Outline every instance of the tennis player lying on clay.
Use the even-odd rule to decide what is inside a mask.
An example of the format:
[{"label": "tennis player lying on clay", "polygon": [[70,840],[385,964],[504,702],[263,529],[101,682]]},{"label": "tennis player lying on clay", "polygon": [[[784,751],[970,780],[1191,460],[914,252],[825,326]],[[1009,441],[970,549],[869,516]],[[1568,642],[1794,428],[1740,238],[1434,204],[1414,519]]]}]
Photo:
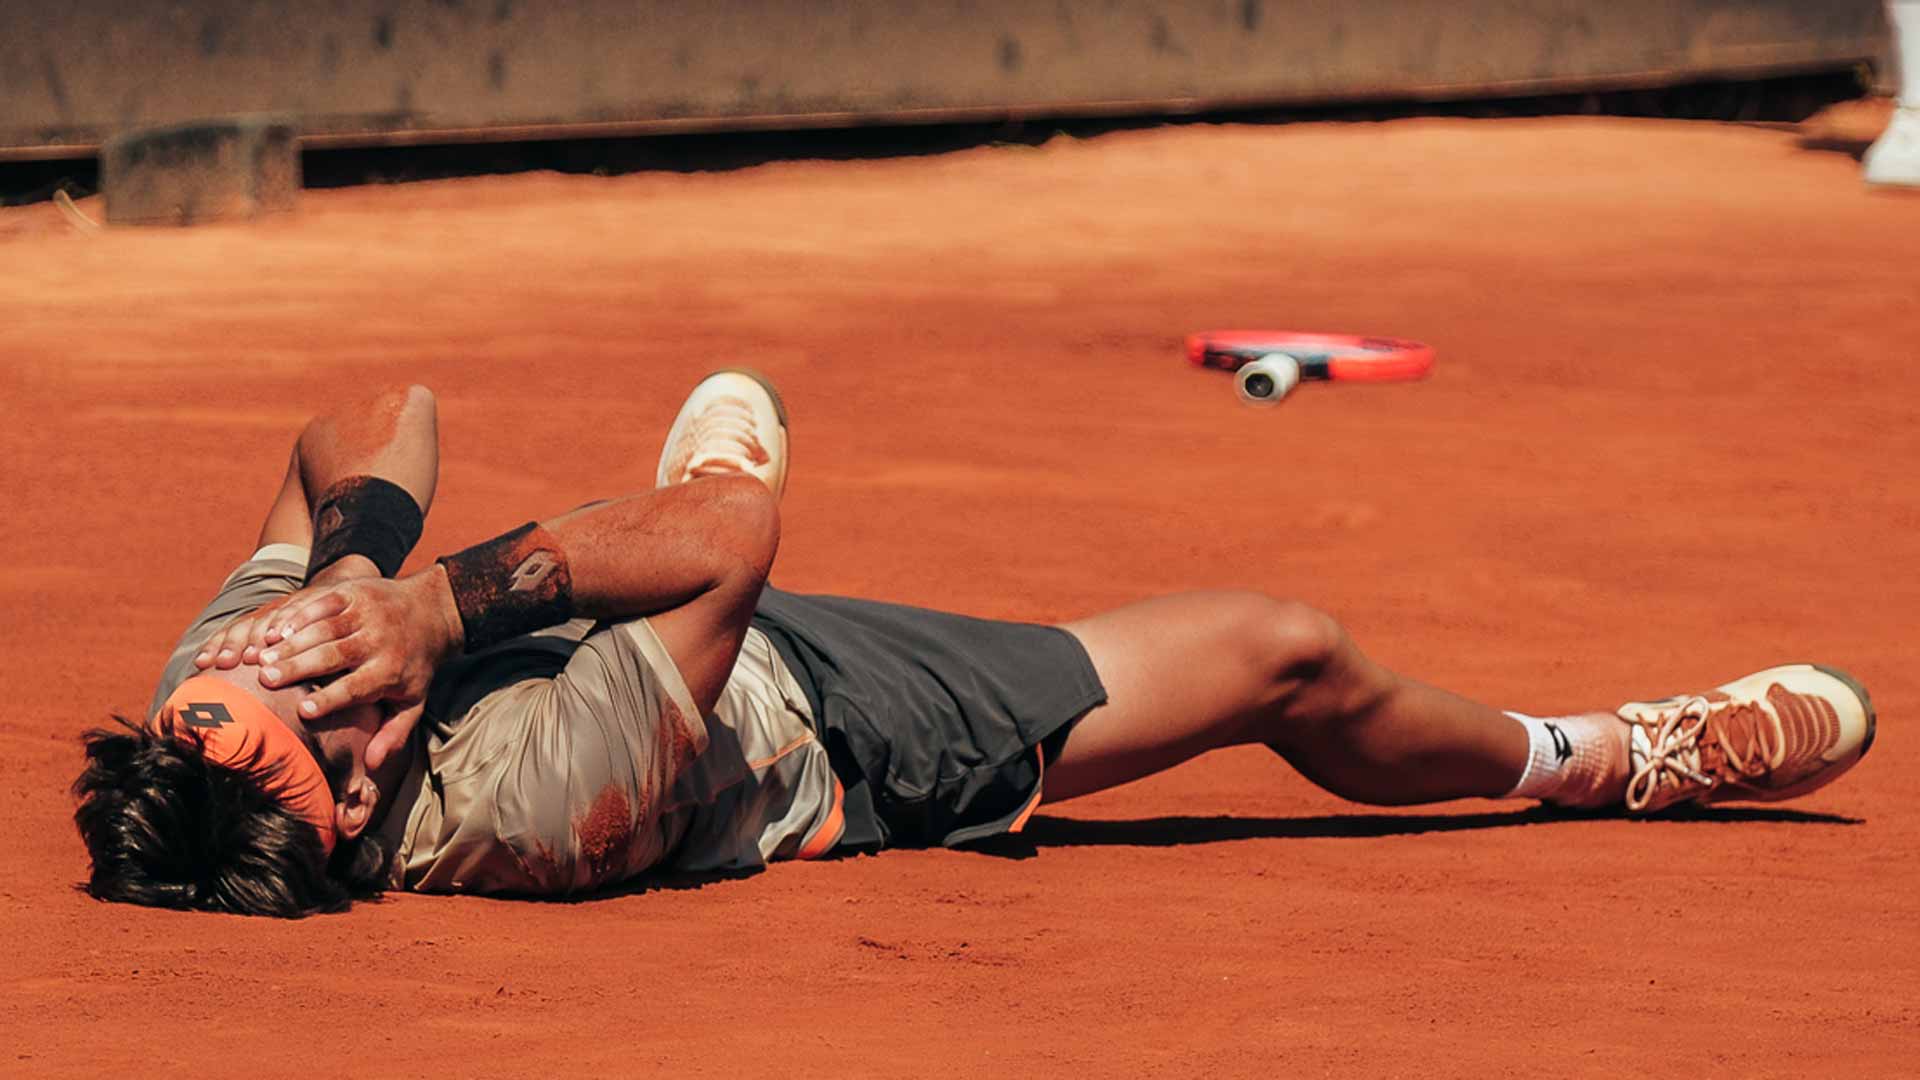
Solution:
[{"label": "tennis player lying on clay", "polygon": [[653,490],[521,525],[396,580],[433,498],[437,466],[435,402],[418,387],[310,423],[250,558],[234,572],[180,640],[144,722],[88,733],[76,820],[91,857],[92,895],[144,904],[287,916],[335,910],[382,891],[573,894],[657,870],[708,871],[891,846],[955,844],[1021,829],[1034,808],[1136,780],[1222,746],[1263,743],[1322,788],[1358,803],[1401,805],[1486,796],[1646,814],[1679,803],[1787,799],[1829,783],[1867,751],[1875,721],[1865,690],[1842,672],[1811,665],[1780,666],[1698,694],[1548,718],[1502,712],[1398,676],[1367,660],[1333,619],[1302,604],[1237,591],[1164,596],[1056,627],[986,621],[860,600],[792,595],[764,586],[775,552],[789,441],[783,405],[759,375],[722,371],[696,386],[670,431]]}]

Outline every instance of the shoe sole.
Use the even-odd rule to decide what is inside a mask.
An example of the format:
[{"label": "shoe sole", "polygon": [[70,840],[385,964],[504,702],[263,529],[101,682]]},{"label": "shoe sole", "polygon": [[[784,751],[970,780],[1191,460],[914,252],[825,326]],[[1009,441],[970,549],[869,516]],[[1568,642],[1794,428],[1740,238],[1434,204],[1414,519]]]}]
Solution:
[{"label": "shoe sole", "polygon": [[1863,758],[1874,742],[1877,724],[1876,712],[1866,687],[1849,673],[1839,669],[1819,664],[1808,664],[1812,667],[1840,681],[1852,691],[1862,704],[1865,714],[1865,732],[1856,759]]},{"label": "shoe sole", "polygon": [[719,374],[737,374],[749,378],[766,391],[773,403],[778,421],[783,429],[789,428],[789,415],[782,396],[770,378],[757,370],[744,367],[727,367],[709,372],[701,381]]}]

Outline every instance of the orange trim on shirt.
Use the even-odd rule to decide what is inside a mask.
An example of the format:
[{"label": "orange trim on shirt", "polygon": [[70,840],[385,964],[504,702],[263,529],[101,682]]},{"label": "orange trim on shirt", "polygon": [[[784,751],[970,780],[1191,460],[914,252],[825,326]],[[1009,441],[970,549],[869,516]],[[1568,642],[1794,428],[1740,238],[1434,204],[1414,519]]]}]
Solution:
[{"label": "orange trim on shirt", "polygon": [[1035,789],[1026,805],[1008,828],[1008,833],[1018,833],[1022,831],[1028,820],[1041,801],[1043,793],[1045,764],[1043,748],[1036,745],[1034,749],[1039,776],[1036,781]]},{"label": "orange trim on shirt", "polygon": [[810,731],[797,737],[776,751],[772,756],[762,759],[750,761],[747,767],[752,771],[757,771],[769,767],[795,751],[816,740],[814,736]]},{"label": "orange trim on shirt", "polygon": [[797,859],[813,859],[826,854],[841,838],[845,832],[844,788],[836,776],[833,780],[833,800],[829,815],[803,845],[796,855]]}]

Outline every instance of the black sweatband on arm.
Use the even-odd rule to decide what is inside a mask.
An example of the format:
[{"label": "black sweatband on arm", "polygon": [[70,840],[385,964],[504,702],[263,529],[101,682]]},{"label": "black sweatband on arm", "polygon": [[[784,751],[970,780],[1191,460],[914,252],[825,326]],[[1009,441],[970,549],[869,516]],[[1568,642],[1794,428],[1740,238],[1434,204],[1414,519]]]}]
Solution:
[{"label": "black sweatband on arm", "polygon": [[363,475],[341,480],[324,491],[314,506],[314,533],[308,568],[308,578],[346,555],[361,555],[375,563],[383,577],[393,578],[420,537],[424,522],[422,511],[411,495],[401,486],[375,476]]},{"label": "black sweatband on arm", "polygon": [[516,636],[570,620],[573,609],[570,570],[557,538],[533,521],[503,535],[438,560],[447,572],[450,589],[463,625],[466,652],[472,653]]}]

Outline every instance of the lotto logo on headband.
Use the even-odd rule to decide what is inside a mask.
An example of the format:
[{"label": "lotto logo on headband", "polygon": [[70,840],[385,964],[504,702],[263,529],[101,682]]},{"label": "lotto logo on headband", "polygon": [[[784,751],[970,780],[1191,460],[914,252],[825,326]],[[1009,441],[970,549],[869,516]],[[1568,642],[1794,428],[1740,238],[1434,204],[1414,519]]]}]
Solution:
[{"label": "lotto logo on headband", "polygon": [[187,703],[177,708],[177,716],[190,727],[200,729],[225,727],[233,723],[233,718],[225,705],[215,702],[210,703]]}]

